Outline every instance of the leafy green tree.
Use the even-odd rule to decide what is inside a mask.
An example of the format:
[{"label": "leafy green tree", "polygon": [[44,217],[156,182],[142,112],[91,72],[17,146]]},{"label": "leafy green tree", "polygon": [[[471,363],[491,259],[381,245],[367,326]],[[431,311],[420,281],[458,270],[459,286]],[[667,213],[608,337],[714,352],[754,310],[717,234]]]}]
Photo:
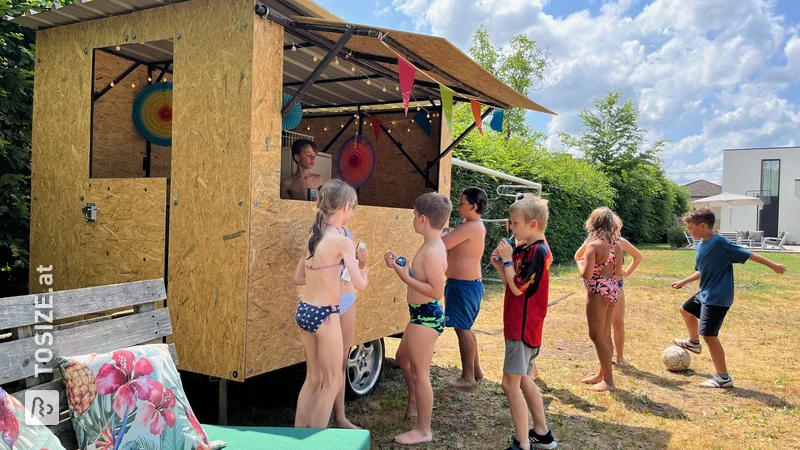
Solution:
[{"label": "leafy green tree", "polygon": [[579,112],[584,128],[579,135],[574,136],[561,132],[560,137],[565,147],[580,151],[585,159],[607,175],[611,186],[615,191],[614,208],[624,222],[623,234],[634,242],[661,242],[665,240],[674,216],[684,212],[688,203],[685,194],[675,183],[668,179],[661,167],[661,161],[658,154],[668,140],[658,140],[649,148],[645,148],[647,130],[639,125],[639,114],[637,105],[630,99],[624,101],[620,91],[610,91],[595,100],[595,111],[584,109]]},{"label": "leafy green tree", "polygon": [[[544,71],[550,61],[550,55],[548,50],[539,46],[536,41],[523,34],[514,36],[507,47],[497,47],[492,45],[487,31],[484,25],[480,25],[473,35],[472,44],[469,50],[471,57],[484,68],[523,95],[528,96],[534,87],[534,82],[540,83],[544,81]],[[506,139],[510,139],[512,135],[532,136],[533,131],[525,123],[526,110],[516,108],[511,108],[505,112],[504,123],[504,131]],[[469,110],[469,104],[464,109]]]},{"label": "leafy green tree", "polygon": [[[30,153],[35,31],[1,19],[0,24],[0,280],[5,289],[0,295],[12,295],[27,293],[27,268],[29,263],[30,203]],[[0,0],[0,16],[20,17],[26,10],[49,8],[53,1],[17,0]]]}]

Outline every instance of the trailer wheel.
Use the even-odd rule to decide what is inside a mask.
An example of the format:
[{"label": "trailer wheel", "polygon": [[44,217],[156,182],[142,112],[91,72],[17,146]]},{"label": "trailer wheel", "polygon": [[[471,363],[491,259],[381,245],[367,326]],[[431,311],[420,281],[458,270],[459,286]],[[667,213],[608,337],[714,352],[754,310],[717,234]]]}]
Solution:
[{"label": "trailer wheel", "polygon": [[346,372],[346,394],[348,399],[357,399],[371,394],[378,385],[383,366],[385,351],[384,340],[382,338],[369,342],[360,344],[353,347],[348,356]]}]

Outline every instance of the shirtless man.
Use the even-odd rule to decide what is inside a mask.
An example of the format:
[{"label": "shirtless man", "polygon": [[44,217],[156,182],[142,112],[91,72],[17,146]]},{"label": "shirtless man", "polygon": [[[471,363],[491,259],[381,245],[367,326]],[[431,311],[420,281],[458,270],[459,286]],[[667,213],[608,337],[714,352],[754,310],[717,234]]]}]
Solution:
[{"label": "shirtless man", "polygon": [[476,336],[472,328],[479,312],[484,289],[482,282],[481,261],[484,251],[486,231],[480,216],[486,211],[488,204],[486,193],[478,188],[467,188],[461,193],[458,207],[459,217],[466,221],[442,237],[448,252],[447,282],[445,286],[445,309],[446,327],[454,328],[458,339],[462,365],[462,376],[450,382],[452,386],[468,389],[484,376],[480,367]]},{"label": "shirtless man", "polygon": [[304,139],[293,142],[291,154],[298,167],[296,173],[281,182],[280,196],[282,199],[305,200],[309,200],[309,189],[318,189],[323,183],[322,175],[310,173],[314,166],[317,152],[316,144],[312,141]]}]

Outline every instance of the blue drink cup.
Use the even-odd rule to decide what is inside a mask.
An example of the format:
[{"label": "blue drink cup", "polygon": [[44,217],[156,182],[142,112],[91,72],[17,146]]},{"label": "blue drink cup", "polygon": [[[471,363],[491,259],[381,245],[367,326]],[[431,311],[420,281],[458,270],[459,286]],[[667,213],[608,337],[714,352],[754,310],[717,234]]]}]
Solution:
[{"label": "blue drink cup", "polygon": [[406,257],[400,256],[395,259],[395,264],[401,267],[405,267],[407,261]]},{"label": "blue drink cup", "polygon": [[[504,239],[512,248],[515,246],[514,239],[512,238],[504,238]],[[502,261],[502,259],[499,255],[496,259],[498,261]]]}]

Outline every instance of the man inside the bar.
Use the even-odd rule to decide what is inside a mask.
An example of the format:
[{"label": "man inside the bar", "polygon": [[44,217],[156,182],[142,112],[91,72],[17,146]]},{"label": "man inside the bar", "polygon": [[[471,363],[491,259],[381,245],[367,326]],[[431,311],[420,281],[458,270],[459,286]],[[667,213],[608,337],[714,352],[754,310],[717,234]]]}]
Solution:
[{"label": "man inside the bar", "polygon": [[315,142],[305,139],[300,139],[293,143],[291,149],[291,156],[297,165],[297,170],[292,176],[286,179],[281,182],[280,197],[286,199],[316,201],[317,190],[323,183],[322,175],[311,173],[311,169],[314,167],[317,154],[317,148]]}]

